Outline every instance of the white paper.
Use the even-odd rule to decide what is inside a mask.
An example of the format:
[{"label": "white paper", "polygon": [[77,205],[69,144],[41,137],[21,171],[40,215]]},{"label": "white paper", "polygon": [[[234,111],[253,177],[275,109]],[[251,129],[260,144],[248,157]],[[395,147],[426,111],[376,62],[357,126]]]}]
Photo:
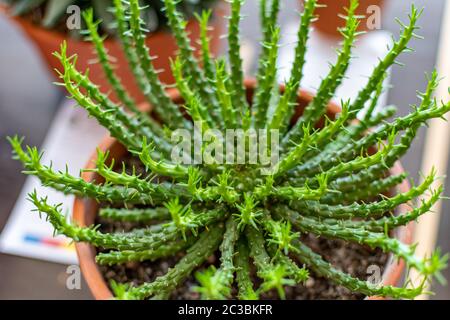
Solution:
[{"label": "white paper", "polygon": [[[0,251],[6,253],[66,264],[77,264],[77,259],[74,247],[65,236],[53,237],[53,229],[50,223],[45,220],[45,214],[40,219],[37,212],[31,212],[34,207],[27,199],[27,194],[35,189],[39,196],[48,196],[48,203],[53,204],[63,203],[62,208],[69,216],[72,212],[73,196],[67,196],[50,188],[42,187],[38,179],[31,176],[27,178],[11,214],[7,224],[0,236]],[[104,128],[97,124],[96,119],[88,118],[86,110],[78,107],[74,108],[74,102],[68,100],[61,105],[48,132],[42,148],[44,155],[42,160],[46,165],[52,161],[54,170],[65,170],[66,163],[71,174],[78,176],[80,171],[86,164],[96,147],[107,132]]]}]

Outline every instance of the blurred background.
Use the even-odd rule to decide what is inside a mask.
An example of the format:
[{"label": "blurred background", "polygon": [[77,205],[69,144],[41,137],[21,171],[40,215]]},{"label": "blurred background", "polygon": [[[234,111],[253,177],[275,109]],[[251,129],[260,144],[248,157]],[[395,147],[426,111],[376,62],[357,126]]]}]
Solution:
[{"label": "blurred background", "polygon": [[[0,232],[5,225],[17,199],[26,177],[20,173],[21,168],[18,162],[11,159],[10,148],[4,137],[16,134],[26,137],[26,144],[40,146],[44,139],[58,109],[64,101],[64,92],[52,84],[53,77],[34,45],[17,25],[4,15],[0,13],[0,38],[2,42],[0,49]],[[413,1],[417,6],[426,8],[420,21],[421,29],[418,33],[425,38],[421,40],[413,40],[411,47],[415,48],[416,53],[403,55],[400,60],[404,63],[404,67],[395,66],[392,70],[390,81],[392,87],[386,97],[386,103],[398,106],[401,115],[409,111],[409,105],[417,102],[416,90],[423,90],[426,83],[424,72],[431,72],[436,65],[445,0],[386,0],[382,12],[382,29],[394,35],[398,35],[399,26],[395,23],[394,18],[407,19],[406,15]],[[0,253],[0,299],[90,299],[91,295],[86,285],[82,283],[81,290],[67,290],[65,283],[67,275],[65,265]],[[247,74],[251,75],[257,64],[258,43],[260,34],[256,0],[247,0],[243,10],[247,17],[241,24],[242,38],[244,42],[243,55]],[[413,178],[417,179],[422,163],[424,145],[425,129],[424,128],[413,146],[402,162],[406,170],[412,173]],[[443,205],[438,237],[438,245],[445,252],[450,252],[450,204],[447,200]],[[289,0],[283,2],[280,19],[284,36],[289,37],[290,26],[298,21],[298,1]],[[433,284],[434,299],[450,299],[450,288]],[[327,38],[327,46],[337,46],[336,39]],[[450,273],[447,269],[445,277],[450,280]],[[285,61],[279,61],[280,65],[284,65]],[[224,43],[221,50],[226,48]]]}]

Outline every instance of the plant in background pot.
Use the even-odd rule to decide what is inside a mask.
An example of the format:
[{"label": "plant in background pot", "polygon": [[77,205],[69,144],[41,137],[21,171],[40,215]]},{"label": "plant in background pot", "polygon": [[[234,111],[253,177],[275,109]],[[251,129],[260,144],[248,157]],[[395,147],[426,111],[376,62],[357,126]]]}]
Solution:
[{"label": "plant in background pot", "polygon": [[[114,64],[118,77],[121,78],[130,96],[141,102],[145,100],[140,87],[131,71],[130,58],[123,51],[128,42],[120,28],[126,28],[127,21],[124,26],[118,26],[115,20],[113,11],[115,0],[94,0],[90,1],[72,0],[5,0],[10,6],[3,8],[12,16],[14,21],[19,25],[36,46],[53,74],[54,69],[61,71],[59,62],[53,55],[63,41],[67,41],[69,54],[78,54],[78,67],[80,71],[91,70],[91,79],[105,91],[112,89],[108,77],[109,70],[103,70],[100,64],[94,63],[96,55],[96,45],[90,42],[83,41],[84,30],[89,25],[79,16],[79,12],[69,8],[74,5],[81,9],[92,8],[92,20],[102,19],[100,26],[98,41],[103,43],[109,58]],[[177,48],[175,39],[168,29],[165,17],[161,10],[163,4],[163,0],[145,0],[140,3],[146,7],[142,9],[142,16],[145,21],[145,29],[150,31],[145,38],[146,44],[153,48],[152,55],[159,58],[153,60],[155,67],[159,71],[158,76],[163,83],[173,83],[174,79],[170,70],[170,59],[175,57]],[[211,38],[211,51],[214,56],[220,52],[220,36],[224,31],[226,8],[222,1],[212,0],[184,0],[177,3],[177,8],[189,19],[186,26],[192,45],[198,55],[199,49],[198,40],[200,36],[200,30],[199,21],[193,16],[210,7],[212,11],[208,32]],[[112,96],[113,100],[118,101],[117,96]]]},{"label": "plant in background pot", "polygon": [[[73,99],[110,132],[112,137],[101,144],[80,178],[41,163],[41,156],[36,148],[22,147],[22,138],[10,138],[15,155],[25,166],[25,173],[37,176],[43,184],[77,197],[74,208],[75,222],[68,222],[59,207],[34,192],[29,196],[39,212],[45,214],[57,233],[66,235],[75,241],[83,273],[96,298],[116,298],[126,299],[165,298],[242,299],[271,298],[361,298],[369,296],[413,298],[422,293],[426,283],[446,266],[447,258],[438,252],[427,258],[416,257],[410,241],[411,223],[429,210],[442,196],[442,187],[431,189],[436,176],[432,171],[421,184],[409,189],[406,176],[397,162],[408,150],[419,128],[431,118],[441,117],[450,110],[450,104],[440,104],[431,97],[438,81],[434,72],[418,105],[407,115],[387,121],[397,110],[389,106],[377,113],[374,109],[381,92],[386,71],[407,48],[408,41],[414,36],[420,12],[414,7],[398,39],[376,67],[354,101],[344,101],[341,108],[330,102],[343,79],[350,60],[359,22],[355,13],[358,1],[351,1],[342,33],[344,40],[337,59],[314,95],[300,89],[310,22],[314,19],[317,0],[306,0],[299,27],[295,61],[290,78],[281,86],[275,84],[280,31],[277,22],[279,0],[261,0],[261,14],[264,45],[256,80],[244,81],[240,58],[239,25],[242,0],[232,0],[228,35],[229,61],[211,58],[206,32],[201,32],[201,59],[195,58],[184,28],[185,23],[172,0],[164,0],[166,16],[179,46],[179,54],[171,65],[177,87],[167,91],[159,80],[151,60],[152,49],[145,45],[138,0],[131,0],[128,14],[120,1],[116,2],[116,19],[120,26],[129,15],[130,29],[124,30],[134,45],[125,48],[135,59],[136,66],[145,72],[139,80],[146,84],[149,105],[139,108],[125,100],[115,104],[84,74],[77,70],[75,56],[68,56],[66,43],[56,55],[64,66],[60,78]],[[423,279],[418,287],[396,286],[405,265],[418,271]],[[367,267],[374,264],[384,269],[384,278],[372,283],[365,280]],[[117,80],[114,87],[120,97],[125,92]],[[355,117],[366,105],[368,110],[358,122]],[[431,197],[414,204],[414,200],[428,192]],[[231,142],[222,132],[232,132]],[[96,28],[90,28],[91,37],[95,38]]]}]

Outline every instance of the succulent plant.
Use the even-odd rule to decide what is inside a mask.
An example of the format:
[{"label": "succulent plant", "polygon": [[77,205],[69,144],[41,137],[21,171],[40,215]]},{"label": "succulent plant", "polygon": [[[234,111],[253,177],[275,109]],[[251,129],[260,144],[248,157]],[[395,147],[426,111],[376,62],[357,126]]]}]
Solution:
[{"label": "succulent plant", "polygon": [[[17,0],[1,0],[6,2],[12,6],[12,13],[19,16],[28,14],[34,10],[41,8],[42,12],[40,17],[42,26],[49,28],[53,28],[63,23],[68,16],[67,8],[72,5],[77,5],[82,9],[93,8],[95,17],[104,21],[101,25],[102,32],[109,34],[116,34],[114,16],[111,11],[113,4],[113,0]],[[143,0],[139,2],[147,7],[142,12],[142,16],[145,21],[146,28],[152,31],[155,31],[166,26],[167,21],[165,16],[162,12],[163,4],[163,0]],[[217,0],[181,0],[177,5],[178,10],[183,13],[186,17],[192,17],[194,13],[200,12],[208,7]]]},{"label": "succulent plant", "polygon": [[[62,192],[111,204],[99,210],[99,216],[113,220],[147,223],[145,227],[123,233],[104,233],[97,226],[81,227],[67,221],[60,208],[34,192],[28,196],[39,212],[45,214],[57,233],[65,235],[77,242],[87,242],[104,250],[96,256],[98,264],[112,265],[133,261],[165,259],[181,252],[183,256],[167,273],[150,282],[139,285],[112,283],[111,287],[119,299],[167,298],[188,277],[195,274],[199,284],[193,289],[206,299],[231,298],[234,287],[238,299],[256,299],[264,292],[275,289],[283,299],[286,286],[295,286],[314,274],[358,293],[396,298],[413,298],[422,293],[433,276],[441,279],[440,270],[446,267],[447,258],[437,251],[425,259],[415,256],[415,246],[406,245],[392,235],[394,229],[408,224],[427,212],[442,197],[443,187],[432,188],[437,175],[433,171],[418,185],[403,193],[394,194],[387,192],[407,178],[406,174],[392,175],[389,170],[408,150],[419,128],[432,118],[441,117],[450,110],[450,103],[444,104],[432,98],[439,77],[433,72],[423,93],[419,93],[420,104],[413,106],[409,114],[389,120],[397,110],[391,106],[375,112],[387,70],[394,64],[401,53],[409,51],[408,42],[415,36],[421,11],[412,6],[407,24],[400,23],[401,32],[353,101],[343,101],[341,113],[334,120],[326,116],[327,105],[344,78],[357,36],[358,17],[354,14],[359,1],[350,0],[343,36],[342,46],[337,52],[338,57],[300,117],[292,123],[303,73],[310,24],[315,18],[316,0],[306,0],[300,20],[292,74],[281,91],[276,81],[276,63],[281,33],[277,22],[280,0],[260,0],[263,45],[253,98],[249,100],[245,89],[240,54],[239,26],[243,0],[230,0],[228,60],[210,58],[206,24],[211,13],[205,11],[200,16],[202,55],[195,58],[184,28],[185,23],[173,0],[164,0],[164,11],[179,48],[179,55],[172,65],[176,86],[184,101],[180,106],[171,100],[152,65],[151,49],[145,46],[139,0],[130,0],[128,7],[120,0],[114,0],[118,34],[135,76],[153,109],[151,114],[141,112],[115,75],[91,11],[85,11],[84,16],[91,40],[95,43],[99,59],[121,103],[114,102],[76,68],[76,56],[67,56],[65,43],[55,55],[62,63],[61,83],[76,102],[110,132],[146,169],[145,174],[115,163],[108,153],[99,151],[94,171],[105,179],[104,183],[92,183],[41,163],[41,155],[36,148],[22,146],[24,140],[17,137],[9,138],[16,156],[24,165],[26,174],[36,175],[46,185]],[[280,158],[273,166],[251,163],[189,163],[174,161],[173,154],[176,142],[169,137],[180,128],[190,134],[196,131],[238,129],[243,133],[256,132],[273,141],[266,128],[279,133],[279,146],[266,148],[270,155],[279,152]],[[301,241],[301,234],[353,242],[381,250],[405,261],[408,267],[417,270],[423,280],[419,286],[373,285],[337,269]],[[214,254],[221,258],[218,264],[208,267],[207,258]],[[393,214],[401,204],[410,204],[411,211]],[[212,141],[203,141],[200,151],[206,150]],[[414,204],[414,200],[428,192],[429,197]],[[245,144],[243,154],[251,154],[251,145]],[[357,122],[357,114],[366,106],[366,111]],[[323,124],[320,129],[315,125],[320,119]]]}]

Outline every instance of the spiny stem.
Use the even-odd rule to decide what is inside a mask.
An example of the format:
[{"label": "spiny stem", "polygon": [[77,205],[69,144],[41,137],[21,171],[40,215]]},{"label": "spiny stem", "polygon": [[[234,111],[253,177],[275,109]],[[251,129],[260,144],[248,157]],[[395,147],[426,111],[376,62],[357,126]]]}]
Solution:
[{"label": "spiny stem", "polygon": [[99,216],[106,219],[110,219],[115,221],[134,222],[142,222],[156,220],[167,220],[171,217],[167,209],[163,207],[157,207],[155,208],[147,208],[141,209],[137,208],[133,209],[128,209],[120,208],[122,209],[112,208],[101,208],[99,212]]},{"label": "spiny stem", "polygon": [[239,299],[244,300],[255,300],[258,298],[253,288],[253,282],[251,278],[250,269],[250,259],[248,246],[244,238],[242,236],[237,243],[237,252],[235,257],[236,275],[236,280],[238,287],[238,295]]},{"label": "spiny stem", "polygon": [[131,34],[133,38],[136,51],[142,69],[147,79],[149,87],[149,101],[152,105],[156,106],[155,111],[158,115],[169,127],[177,129],[181,127],[190,128],[189,122],[182,116],[177,105],[173,103],[166,93],[165,89],[159,80],[152,63],[152,59],[149,53],[149,50],[145,42],[145,37],[143,33],[143,22],[140,16],[139,0],[130,0],[130,7],[131,11],[130,22]]},{"label": "spiny stem", "polygon": [[238,109],[232,100],[232,95],[229,89],[229,82],[226,73],[226,64],[224,60],[220,60],[216,62],[216,75],[215,81],[216,87],[216,91],[221,108],[221,113],[224,123],[226,129],[233,129],[238,127],[237,118],[238,120]]},{"label": "spiny stem", "polygon": [[165,189],[164,185],[155,185],[153,192],[140,193],[139,191],[131,188],[112,186],[108,184],[98,184],[87,182],[81,178],[70,175],[67,168],[65,172],[58,171],[54,171],[51,166],[45,166],[41,164],[41,155],[36,148],[27,147],[27,151],[22,148],[22,140],[17,137],[9,138],[14,151],[16,158],[21,161],[26,170],[24,173],[34,175],[40,179],[42,184],[53,188],[66,194],[73,194],[77,196],[94,198],[99,201],[129,203],[151,204],[155,203],[160,203],[175,194],[169,189]]},{"label": "spiny stem", "polygon": [[[305,62],[305,57],[307,49],[307,42],[309,37],[310,27],[311,22],[315,19],[314,13],[317,6],[317,0],[305,0],[304,3],[304,11],[302,12],[299,27],[297,34],[297,44],[295,50],[295,56],[292,68],[291,76],[288,82],[288,86],[292,86],[293,88],[287,95],[287,101],[290,103],[295,103],[297,98],[297,91],[303,78],[303,74]],[[293,110],[287,114],[289,119],[292,114]]]},{"label": "spiny stem", "polygon": [[174,290],[177,285],[182,282],[185,278],[191,274],[193,270],[214,253],[214,251],[218,248],[223,235],[223,225],[219,224],[203,232],[197,242],[187,250],[186,255],[171,269],[163,276],[158,277],[154,282],[144,284],[138,287],[131,287],[127,293],[136,299],[142,299],[156,294],[169,293]]},{"label": "spiny stem", "polygon": [[225,232],[224,236],[223,241],[220,246],[221,256],[220,260],[221,262],[220,270],[222,270],[224,274],[225,281],[224,286],[230,287],[233,281],[233,275],[235,271],[235,267],[233,263],[233,260],[235,252],[235,245],[238,239],[239,235],[237,223],[233,217],[230,217],[226,223]]},{"label": "spiny stem", "polygon": [[192,245],[195,239],[194,237],[189,237],[187,241],[182,240],[162,245],[156,249],[147,250],[139,251],[128,250],[120,251],[111,251],[107,253],[101,253],[96,256],[96,262],[102,265],[112,265],[125,263],[135,261],[141,262],[144,261],[155,261],[155,260],[171,256],[183,250]]},{"label": "spiny stem", "polygon": [[[332,189],[341,191],[341,195],[342,197],[339,203],[349,203],[357,201],[363,201],[371,199],[392,189],[406,179],[407,174],[403,173],[399,175],[390,176],[384,179],[378,180],[381,174],[377,172],[373,175],[374,179],[365,179],[371,176],[369,175],[351,175],[351,176],[339,179],[330,184],[330,188]],[[321,202],[328,204],[336,204],[335,197],[331,193],[321,198]],[[363,183],[359,178],[364,178]],[[374,181],[368,184],[367,181]]]},{"label": "spiny stem", "polygon": [[[277,15],[278,17],[280,3],[279,0],[273,0],[271,4],[270,13],[267,9],[268,5],[266,0],[260,0],[261,16],[261,26],[263,38],[262,43],[262,48],[261,53],[259,57],[258,71],[257,72],[256,79],[258,84],[265,82],[267,72],[269,68],[269,63],[268,65],[270,47],[275,43],[271,41],[275,29],[277,24]],[[258,113],[252,110],[252,122],[254,122],[254,115]],[[273,86],[273,83],[270,84]],[[255,102],[252,103],[255,105]]]},{"label": "spiny stem", "polygon": [[253,259],[254,263],[257,268],[257,273],[260,278],[264,279],[264,272],[271,264],[271,260],[265,248],[265,241],[262,233],[251,226],[245,227],[245,233],[247,240],[249,244],[250,255]]},{"label": "spiny stem", "polygon": [[399,288],[391,286],[379,286],[371,285],[366,281],[364,281],[354,278],[346,273],[333,268],[330,264],[321,258],[321,256],[315,253],[305,245],[298,241],[294,244],[299,251],[295,254],[299,261],[304,263],[316,274],[331,280],[337,284],[345,287],[354,292],[360,292],[368,296],[375,296],[392,297],[396,299],[413,299],[422,293],[424,287],[413,288],[415,289]]},{"label": "spiny stem", "polygon": [[278,187],[273,190],[271,194],[274,196],[289,200],[318,200],[325,194],[329,191],[327,187],[328,175],[323,175],[317,179],[319,186],[317,189],[313,189],[306,185],[303,187],[296,187],[286,186]]},{"label": "spiny stem", "polygon": [[137,108],[135,101],[131,98],[126,90],[123,86],[121,80],[117,76],[114,71],[113,67],[110,62],[110,58],[104,45],[104,38],[99,35],[98,30],[98,26],[100,25],[101,21],[94,22],[94,12],[92,8],[91,9],[84,11],[83,14],[84,19],[88,28],[89,35],[89,39],[94,43],[96,51],[98,58],[108,80],[118,97],[124,104],[128,109],[136,113],[141,113]]},{"label": "spiny stem", "polygon": [[338,56],[336,63],[332,65],[328,75],[322,81],[319,87],[317,94],[309,105],[306,107],[302,117],[298,120],[296,124],[283,139],[284,146],[287,146],[290,141],[298,141],[303,133],[303,125],[310,123],[314,125],[326,111],[326,107],[329,101],[334,95],[337,88],[341,84],[351,59],[351,53],[357,34],[357,29],[359,24],[358,19],[354,14],[359,2],[356,0],[351,0],[348,10],[348,15],[345,29],[341,32],[344,38],[344,42]]},{"label": "spiny stem", "polygon": [[364,217],[374,218],[392,210],[400,205],[408,202],[425,193],[435,180],[435,172],[433,172],[428,176],[426,177],[422,184],[403,193],[396,194],[394,197],[388,198],[378,201],[367,203],[355,203],[348,205],[344,205],[340,204],[335,206],[331,205],[323,204],[317,201],[299,202],[298,205],[294,205],[295,208],[308,214],[312,214],[316,216],[339,219],[343,218]]},{"label": "spiny stem", "polygon": [[211,10],[204,10],[200,15],[196,14],[196,17],[199,22],[200,26],[200,37],[201,51],[202,61],[204,72],[206,79],[211,87],[214,87],[215,71],[215,67],[212,59],[212,55],[210,49],[210,39],[208,35],[209,27],[208,25],[212,12]]},{"label": "spiny stem", "polygon": [[189,85],[189,80],[183,76],[183,64],[178,56],[175,61],[173,61],[171,65],[173,74],[175,78],[177,86],[186,104],[186,108],[189,114],[194,121],[201,122],[203,126],[207,126],[206,130],[208,128],[215,127],[215,123],[213,119],[210,115],[210,111],[208,109],[197,94],[192,91]]},{"label": "spiny stem", "polygon": [[232,91],[233,99],[239,106],[241,121],[240,127],[247,129],[250,125],[250,115],[249,106],[246,97],[246,93],[244,87],[243,79],[242,60],[240,54],[239,27],[239,23],[241,19],[241,6],[245,0],[231,0],[231,15],[229,19],[229,27],[228,36],[229,48],[228,52],[229,56],[231,70],[230,81]]},{"label": "spiny stem", "polygon": [[[389,52],[378,64],[374,69],[366,85],[358,94],[350,109],[351,111],[356,112],[361,110],[372,93],[377,89],[379,82],[383,81],[387,69],[396,62],[396,60],[401,53],[410,50],[407,46],[412,37],[416,37],[415,32],[417,29],[416,24],[422,12],[420,11],[413,5],[409,17],[409,24],[405,25],[399,21],[398,22],[403,28],[403,30],[398,41],[395,41]],[[353,113],[353,118],[356,117],[356,113]]]},{"label": "spiny stem", "polygon": [[[217,105],[217,102],[214,94],[212,90],[209,86],[209,82],[205,78],[203,71],[199,67],[198,62],[195,58],[193,52],[193,48],[191,47],[189,38],[185,30],[187,23],[176,9],[176,2],[173,0],[164,0],[164,2],[167,19],[179,48],[179,53],[182,60],[183,58],[183,74],[190,74],[189,82],[190,86],[198,92],[201,99],[205,104],[213,107]],[[218,119],[217,110],[211,109],[210,111],[215,114],[215,119]]]},{"label": "spiny stem", "polygon": [[310,25],[314,18],[314,14],[317,4],[317,0],[306,0],[304,3],[304,10],[301,15],[299,28],[297,34],[297,44],[295,50],[295,55],[290,78],[289,79],[285,86],[285,91],[277,105],[271,119],[267,122],[269,123],[268,128],[273,129],[279,129],[284,134],[287,128],[288,123],[291,119],[297,105],[297,93],[303,78],[303,74],[305,62],[305,58],[307,49],[307,43],[309,36]]},{"label": "spiny stem", "polygon": [[137,154],[144,165],[152,172],[156,173],[163,176],[167,176],[177,178],[184,177],[188,177],[188,169],[184,166],[178,164],[174,164],[162,159],[157,161],[152,158],[152,153],[154,144],[149,144],[144,137],[140,150],[133,151],[133,153]]},{"label": "spiny stem", "polygon": [[230,298],[231,292],[231,286],[233,282],[233,275],[235,271],[235,267],[233,263],[234,254],[236,253],[235,248],[235,244],[239,236],[237,224],[232,216],[227,221],[225,227],[225,232],[223,236],[223,240],[219,248],[221,255],[220,262],[221,262],[219,270],[212,266],[204,272],[197,272],[196,277],[201,286],[194,287],[194,291],[201,293],[202,299],[221,299],[219,300]]},{"label": "spiny stem", "polygon": [[252,107],[252,123],[255,128],[260,128],[264,127],[267,121],[266,117],[271,94],[273,89],[273,85],[275,81],[277,69],[276,66],[278,54],[278,43],[280,39],[280,28],[275,27],[271,32],[270,42],[264,44],[265,48],[267,45],[267,56],[266,60],[260,60],[260,63],[264,66],[263,71],[263,75],[260,76],[257,89],[256,88],[255,96]]},{"label": "spiny stem", "polygon": [[378,232],[382,232],[387,230],[391,230],[397,227],[407,225],[409,222],[414,221],[422,215],[430,211],[434,204],[441,199],[443,191],[442,185],[436,190],[431,192],[431,196],[427,201],[423,200],[420,206],[409,211],[393,216],[385,217],[375,220],[361,222],[357,221],[346,221],[343,226],[355,227],[357,228],[362,226],[371,231]]},{"label": "spiny stem", "polygon": [[297,220],[286,216],[292,224],[302,232],[310,232],[320,236],[331,238],[336,238],[367,245],[373,248],[377,247],[381,249],[385,252],[392,252],[396,257],[404,259],[409,266],[414,268],[422,274],[426,276],[430,276],[439,271],[436,267],[441,265],[442,260],[433,261],[416,257],[414,253],[414,247],[408,246],[404,244],[397,239],[391,238],[382,233],[377,233],[369,231],[363,228],[341,228],[338,224],[334,225],[321,223],[316,219],[297,216]]},{"label": "spiny stem", "polygon": [[55,233],[64,235],[78,242],[87,242],[99,247],[123,250],[155,250],[161,245],[169,241],[176,239],[178,231],[173,225],[169,225],[159,232],[142,237],[133,237],[116,234],[101,233],[97,231],[97,227],[79,227],[67,222],[66,217],[61,213],[60,204],[54,206],[47,203],[47,198],[39,198],[35,192],[29,195],[29,199],[36,206],[36,211],[41,212],[46,214],[49,220],[55,229]]}]

